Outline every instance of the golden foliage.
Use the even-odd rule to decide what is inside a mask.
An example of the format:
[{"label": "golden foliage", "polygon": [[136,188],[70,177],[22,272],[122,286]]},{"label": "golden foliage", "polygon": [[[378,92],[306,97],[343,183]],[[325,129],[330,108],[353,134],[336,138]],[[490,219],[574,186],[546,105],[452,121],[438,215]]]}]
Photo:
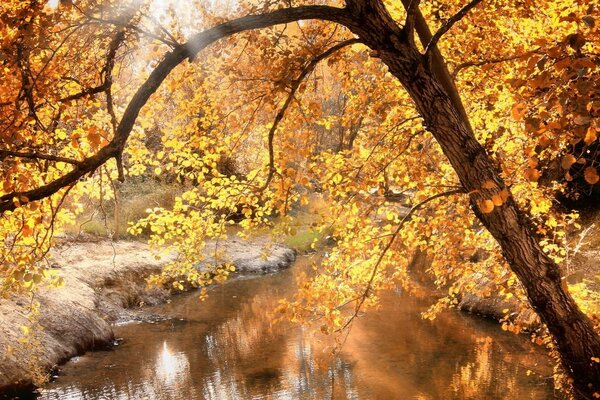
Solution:
[{"label": "golden foliage", "polygon": [[[183,189],[171,209],[149,206],[145,217],[129,226],[132,233],[150,232],[150,242],[160,249],[175,250],[180,257],[150,282],[182,289],[187,285],[204,286],[227,279],[233,267],[221,263],[201,272],[197,268],[206,239],[220,240],[233,233],[243,236],[260,227],[272,229],[275,237],[294,234],[291,221],[297,208],[311,204],[311,193],[317,192],[323,206],[315,209],[311,229],[330,232],[336,243],[313,273],[301,280],[297,297],[280,305],[281,315],[305,322],[319,316],[319,329],[330,334],[346,326],[364,308],[377,306],[379,290],[399,284],[410,286],[407,268],[415,251],[426,251],[433,257],[427,273],[449,294],[430,310],[455,305],[460,294],[478,289],[466,276],[487,277],[500,295],[524,298],[523,291],[505,265],[494,240],[473,217],[467,195],[438,199],[411,215],[397,235],[395,230],[407,209],[450,188],[461,188],[453,169],[427,131],[406,93],[374,54],[362,45],[347,46],[316,66],[299,87],[275,131],[271,160],[268,145],[275,116],[288,97],[292,84],[315,57],[351,36],[347,30],[322,21],[311,21],[244,32],[213,44],[209,50],[173,70],[139,113],[122,156],[123,166],[113,161],[39,202],[17,194],[14,198],[15,211],[5,211],[0,219],[1,258],[0,288],[3,293],[37,286],[45,277],[60,285],[60,281],[44,262],[57,232],[82,212],[82,198],[111,198],[114,180],[136,176],[178,183]],[[482,213],[491,213],[513,200],[532,215],[546,252],[559,263],[565,256],[566,232],[576,227],[576,215],[559,214],[553,207],[553,196],[565,183],[540,184],[548,164],[556,159],[569,180],[580,173],[591,186],[599,183],[597,150],[600,112],[599,94],[598,27],[591,3],[563,0],[519,7],[496,1],[476,9],[440,41],[477,136],[497,164],[508,187],[488,181],[477,192],[478,199],[473,205]],[[106,148],[138,87],[151,76],[154,67],[187,36],[233,16],[277,8],[281,5],[244,2],[218,10],[203,1],[192,2],[186,19],[174,5],[154,16],[156,1],[130,7],[122,2],[88,0],[54,10],[24,1],[2,2],[0,81],[1,152],[0,196],[24,192],[50,183],[79,167],[80,163]],[[422,11],[434,29],[461,7],[460,1],[423,3]],[[388,1],[391,14],[400,21],[404,11]],[[598,307],[588,307],[588,314],[598,314]],[[403,205],[390,201],[401,196]]]}]

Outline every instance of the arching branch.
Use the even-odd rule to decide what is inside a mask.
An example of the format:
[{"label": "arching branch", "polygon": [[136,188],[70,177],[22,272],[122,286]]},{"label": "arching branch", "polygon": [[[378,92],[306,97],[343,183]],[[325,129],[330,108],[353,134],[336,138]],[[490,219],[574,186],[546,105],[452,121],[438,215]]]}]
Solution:
[{"label": "arching branch", "polygon": [[87,174],[92,172],[112,158],[119,158],[122,152],[140,111],[150,97],[159,87],[173,69],[186,59],[193,60],[199,52],[211,44],[221,39],[244,31],[263,28],[271,26],[300,20],[317,19],[335,22],[348,26],[353,26],[353,21],[345,9],[327,6],[303,6],[281,9],[268,13],[243,17],[223,23],[195,35],[186,44],[176,47],[173,51],[168,52],[146,80],[139,88],[128,104],[118,125],[112,140],[95,154],[83,160],[68,173],[57,179],[43,186],[23,192],[13,192],[0,196],[0,214],[6,211],[12,211],[18,207],[18,199],[24,199],[28,202],[35,201],[51,196],[62,188],[76,182]]}]

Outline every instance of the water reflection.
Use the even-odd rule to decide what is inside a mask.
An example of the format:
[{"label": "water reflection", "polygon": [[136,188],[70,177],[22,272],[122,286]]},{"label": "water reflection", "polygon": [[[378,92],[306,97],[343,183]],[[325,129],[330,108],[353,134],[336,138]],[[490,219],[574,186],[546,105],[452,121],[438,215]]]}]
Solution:
[{"label": "water reflection", "polygon": [[[553,398],[552,384],[541,377],[551,375],[551,368],[542,352],[522,338],[500,331],[494,324],[450,311],[434,322],[422,320],[419,315],[425,306],[418,301],[392,292],[388,295],[383,308],[357,321],[340,355],[332,360],[329,353],[331,343],[325,338],[313,335],[301,327],[286,323],[271,325],[277,301],[294,289],[294,274],[302,265],[283,273],[254,279],[241,279],[214,289],[206,302],[199,302],[196,295],[182,296],[170,304],[154,308],[153,312],[177,317],[157,324],[133,324],[119,327],[117,333],[126,339],[116,351],[90,354],[66,365],[60,378],[46,387],[40,397],[44,399],[376,399],[539,399]],[[299,264],[309,264],[308,260],[301,258]]]},{"label": "water reflection", "polygon": [[155,370],[156,375],[165,385],[170,386],[182,381],[189,380],[189,363],[185,354],[183,353],[174,353],[170,351],[166,341],[163,341],[163,348],[158,357]]}]

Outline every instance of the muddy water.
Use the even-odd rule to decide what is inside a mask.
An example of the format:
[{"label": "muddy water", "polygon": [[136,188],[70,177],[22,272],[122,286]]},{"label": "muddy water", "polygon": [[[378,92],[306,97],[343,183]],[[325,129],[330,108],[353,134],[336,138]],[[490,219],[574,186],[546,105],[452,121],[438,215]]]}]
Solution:
[{"label": "muddy water", "polygon": [[292,269],[277,274],[255,278],[241,278],[214,289],[206,302],[200,302],[194,294],[178,297],[169,304],[148,310],[154,313],[174,317],[163,322],[131,324],[117,327],[117,335],[124,339],[114,351],[90,353],[63,366],[60,377],[41,391],[41,399],[397,399],[555,399],[550,379],[551,368],[543,351],[531,345],[525,338],[502,332],[495,323],[456,312],[447,312],[433,322],[423,320],[418,316],[426,304],[398,293],[388,294],[383,308],[358,320],[344,345],[342,353],[333,359],[329,354],[330,342],[299,326],[283,323],[272,326],[272,311],[280,298],[290,295],[294,291],[295,274],[311,261],[303,256]]}]

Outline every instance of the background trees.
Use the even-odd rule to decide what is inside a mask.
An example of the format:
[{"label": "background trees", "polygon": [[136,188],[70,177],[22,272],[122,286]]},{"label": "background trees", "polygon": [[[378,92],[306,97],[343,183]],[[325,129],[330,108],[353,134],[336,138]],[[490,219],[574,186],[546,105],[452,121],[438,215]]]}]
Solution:
[{"label": "background trees", "polygon": [[[131,231],[151,230],[151,243],[175,247],[182,257],[165,272],[203,284],[193,267],[205,238],[225,235],[233,213],[245,215],[239,225],[245,229],[272,224],[272,216],[281,216],[278,231],[293,232],[295,222],[287,217],[295,205],[310,202],[304,187],[321,191],[326,205],[313,223],[315,229],[332,228],[337,244],[319,275],[306,281],[297,301],[281,307],[294,318],[317,314],[324,319],[323,331],[335,331],[348,325],[363,307],[377,303],[377,290],[406,279],[406,265],[414,249],[432,249],[432,272],[440,283],[450,285],[448,303],[469,284],[455,282],[457,276],[476,272],[488,275],[506,295],[526,296],[548,326],[580,398],[593,396],[598,390],[600,341],[591,321],[580,311],[562,284],[558,264],[564,256],[564,234],[574,219],[569,215],[552,213],[554,192],[577,177],[587,190],[597,182],[597,95],[594,87],[598,66],[595,2],[550,1],[542,13],[539,4],[491,2],[391,2],[352,0],[345,4],[289,5],[249,2],[220,8],[198,1],[187,7],[115,2],[64,2],[56,9],[43,2],[14,1],[2,5],[2,83],[2,183],[0,232],[4,238],[2,287],[6,290],[41,282],[46,270],[42,263],[56,229],[76,218],[82,196],[110,196],[111,182],[137,175],[168,175],[182,184],[172,209],[154,208]],[[411,211],[407,218],[389,198],[404,192]],[[549,185],[537,184],[546,170],[560,171]],[[480,248],[490,253],[481,263],[467,261]],[[518,280],[500,262],[500,249]],[[222,167],[233,160],[233,171]]]}]

